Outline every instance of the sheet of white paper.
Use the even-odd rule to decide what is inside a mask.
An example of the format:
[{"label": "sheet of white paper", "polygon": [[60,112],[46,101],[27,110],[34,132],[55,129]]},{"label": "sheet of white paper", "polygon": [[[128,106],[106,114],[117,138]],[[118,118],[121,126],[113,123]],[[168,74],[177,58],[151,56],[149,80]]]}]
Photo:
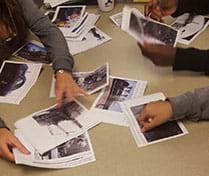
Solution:
[{"label": "sheet of white paper", "polygon": [[104,43],[112,39],[111,38],[103,32],[101,30],[94,26],[82,40],[83,41],[72,41],[67,39],[69,38],[66,38],[67,43],[69,48],[70,53],[73,55],[86,51]]},{"label": "sheet of white paper", "polygon": [[126,115],[125,115],[120,107],[119,102],[143,95],[147,85],[147,81],[135,80],[126,78],[116,77],[111,76],[109,82],[109,86],[108,86],[102,91],[93,104],[91,108],[91,113],[101,121],[107,123],[109,123],[124,126],[128,126]]},{"label": "sheet of white paper", "polygon": [[171,27],[165,24],[161,23],[160,23],[149,18],[143,16],[138,10],[134,8],[130,8],[126,6],[123,10],[122,26],[122,30],[126,31],[127,33],[133,37],[139,42],[143,45],[145,41],[148,43],[155,43],[164,44],[172,46],[175,46],[177,41],[178,35],[178,31]]},{"label": "sheet of white paper", "polygon": [[[107,63],[90,72],[76,72],[72,73],[72,76],[75,82],[90,95],[102,89],[108,85],[109,83],[109,67],[108,63]],[[55,97],[55,91],[54,93],[55,85],[55,80],[53,77],[52,81],[50,93],[49,97]]]},{"label": "sheet of white paper", "polygon": [[35,83],[40,73],[41,68],[42,64],[27,63],[23,62],[8,61],[4,61],[1,67],[0,72],[0,102],[16,104],[19,104],[21,101],[26,95]]},{"label": "sheet of white paper", "polygon": [[110,18],[113,22],[113,23],[119,27],[121,27],[122,23],[122,21],[123,13],[121,12],[110,16]]},{"label": "sheet of white paper", "polygon": [[186,13],[176,18],[176,20],[170,25],[177,30],[179,30],[179,37],[178,42],[184,44],[188,45],[202,32],[206,29],[209,24],[209,17],[200,15],[193,15]]},{"label": "sheet of white paper", "polygon": [[15,134],[16,136],[26,148],[30,151],[30,155],[26,155],[21,153],[20,151],[15,148],[13,152],[15,156],[15,160],[16,164],[22,164],[31,166],[36,167],[51,168],[58,169],[62,168],[73,167],[85,164],[89,162],[95,161],[94,153],[93,150],[92,146],[88,133],[86,133],[70,140],[63,144],[62,144],[51,150],[42,155],[39,154],[28,142],[23,135],[20,130],[15,130]]},{"label": "sheet of white paper", "polygon": [[[46,109],[34,113],[24,118],[19,120],[15,123],[15,127],[20,130],[31,145],[41,154],[42,154],[63,143],[85,132],[99,123],[100,121],[91,115],[91,113],[82,105],[77,101],[69,102],[63,104],[61,108],[56,108],[55,105]],[[30,132],[33,131],[33,133]]]},{"label": "sheet of white paper", "polygon": [[136,119],[141,111],[142,111],[144,107],[147,103],[159,100],[165,100],[165,96],[161,93],[157,93],[149,95],[130,100],[126,100],[126,101],[120,103],[121,107],[126,114],[128,118],[129,122],[129,127],[138,147],[140,147],[166,140],[184,135],[188,133],[186,129],[182,123],[180,122],[172,121],[174,122],[168,122],[153,129],[149,131],[142,133],[140,129],[140,125]]}]

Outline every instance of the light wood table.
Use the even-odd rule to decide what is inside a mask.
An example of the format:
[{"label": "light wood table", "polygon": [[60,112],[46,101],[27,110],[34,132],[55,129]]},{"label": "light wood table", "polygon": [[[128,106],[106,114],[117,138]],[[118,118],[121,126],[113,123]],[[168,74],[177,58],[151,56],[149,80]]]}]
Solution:
[{"label": "light wood table", "polygon": [[[0,160],[0,176],[96,176],[206,176],[209,172],[209,122],[203,122],[195,123],[184,120],[184,123],[189,132],[188,135],[141,148],[137,148],[134,140],[128,128],[107,124],[101,124],[89,131],[96,158],[96,162],[91,163],[84,165],[78,167],[60,170],[53,170],[36,168],[13,164],[4,160]],[[146,58],[141,55],[141,52],[137,45],[135,40],[126,33],[122,31],[110,21],[109,16],[121,11],[124,5],[117,3],[115,9],[109,13],[100,13],[95,5],[87,8],[90,11],[102,14],[96,25],[106,33],[113,38],[111,41],[88,51],[75,56],[75,71],[91,71],[105,62],[109,63],[111,75],[143,80],[149,81],[145,94],[155,93],[161,91],[167,96],[175,96],[189,90],[196,88],[207,86],[209,83],[209,78],[203,74],[190,72],[173,72],[171,68],[164,68],[155,66]],[[45,66],[37,82],[23,100],[20,105],[4,104],[0,105],[1,116],[5,119],[9,127],[13,128],[13,123],[17,120],[29,114],[47,107],[55,103],[55,100],[49,98],[49,93],[51,82],[53,72],[49,66]],[[202,48],[207,48],[209,44],[209,30],[207,29],[193,42],[191,46]],[[79,99],[89,108],[98,94]],[[140,10],[143,11],[143,4],[131,4]]]}]

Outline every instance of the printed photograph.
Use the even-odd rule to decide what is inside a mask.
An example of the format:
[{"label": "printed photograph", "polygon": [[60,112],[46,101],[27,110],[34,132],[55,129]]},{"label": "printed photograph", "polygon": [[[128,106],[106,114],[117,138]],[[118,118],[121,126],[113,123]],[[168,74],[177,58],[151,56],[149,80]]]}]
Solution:
[{"label": "printed photograph", "polygon": [[[182,130],[176,121],[171,121],[173,122],[168,122],[163,124],[148,131],[143,133],[144,136],[148,143],[151,142],[166,138],[181,134],[185,133]],[[138,118],[139,115],[143,110],[145,106],[146,105],[140,105],[136,106],[130,107],[131,110],[134,115],[135,118]],[[141,128],[141,124],[137,121],[140,128]]]},{"label": "printed photograph", "polygon": [[1,69],[0,78],[0,96],[5,96],[12,92],[13,91],[18,89],[23,86],[26,81],[26,77],[25,75],[28,68],[27,64],[21,64],[9,63],[5,63],[2,70]]},{"label": "printed photograph", "polygon": [[122,112],[119,102],[122,101],[129,99],[132,97],[136,87],[137,83],[137,81],[131,80],[126,80],[115,78],[110,78],[109,81],[109,86],[106,87],[102,95],[98,101],[95,107],[100,109],[104,109],[112,111],[121,112]]},{"label": "printed photograph", "polygon": [[168,45],[173,46],[175,45],[178,32],[174,29],[170,27],[160,23],[154,21],[143,17],[143,16],[136,14],[136,12],[135,11],[131,11],[130,15],[129,28],[130,32],[133,32],[137,37],[138,38],[142,38],[143,41],[160,43]]},{"label": "printed photograph", "polygon": [[98,69],[92,72],[88,73],[81,73],[73,74],[73,78],[78,85],[85,90],[90,93],[94,92],[98,90],[108,84],[108,69],[106,64],[104,65]]},{"label": "printed photograph", "polygon": [[64,134],[69,135],[67,134],[72,133],[77,130],[75,129],[82,128],[82,124],[77,120],[77,118],[84,110],[84,108],[80,106],[77,102],[74,101],[70,102],[65,102],[60,109],[55,107],[39,113],[31,117],[41,126],[44,126],[48,128],[50,134],[53,135],[60,135],[64,133]]},{"label": "printed photograph", "polygon": [[30,61],[42,63],[49,64],[50,62],[50,60],[47,54],[47,52],[45,48],[34,43],[30,42],[27,43],[20,49],[14,54],[15,56],[20,57],[24,59],[26,59]]},{"label": "printed photograph", "polygon": [[179,42],[184,44],[188,44],[194,40],[194,38],[195,38],[208,26],[209,22],[209,18],[204,16],[192,14],[186,13],[178,17],[177,18],[174,23],[171,24],[171,26],[177,30],[179,30],[179,36],[181,40],[179,40]]},{"label": "printed photograph", "polygon": [[72,27],[77,23],[79,22],[82,17],[84,12],[85,6],[62,6],[58,7],[56,12],[55,17],[53,20],[54,23],[59,27],[71,28]]},{"label": "printed photograph", "polygon": [[49,160],[58,159],[66,157],[69,157],[76,154],[80,154],[81,153],[90,151],[90,147],[87,139],[85,135],[83,134],[66,142],[47,152],[42,155],[41,156],[38,152],[36,153],[35,154],[35,159],[38,160]]}]

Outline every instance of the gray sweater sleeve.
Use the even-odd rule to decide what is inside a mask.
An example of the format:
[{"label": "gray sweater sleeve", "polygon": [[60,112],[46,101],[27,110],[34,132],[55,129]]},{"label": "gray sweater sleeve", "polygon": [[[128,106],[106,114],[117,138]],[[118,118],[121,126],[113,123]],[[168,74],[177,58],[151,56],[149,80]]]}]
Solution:
[{"label": "gray sweater sleeve", "polygon": [[170,119],[175,120],[181,119],[186,117],[190,119],[195,121],[202,120],[209,120],[209,87],[205,87],[205,88],[196,89],[192,92],[187,92],[184,94],[172,98],[168,98],[171,104],[173,112],[173,117]]},{"label": "gray sweater sleeve", "polygon": [[2,128],[6,127],[6,125],[4,121],[0,118],[0,128]]},{"label": "gray sweater sleeve", "polygon": [[21,6],[22,6],[23,14],[27,26],[35,35],[39,37],[39,38],[46,48],[49,56],[52,62],[52,65],[54,70],[63,69],[70,71],[72,71],[72,68],[74,63],[72,55],[69,52],[67,44],[63,35],[59,29],[49,20],[48,16],[46,16],[41,12],[33,1],[34,0],[18,0]]}]

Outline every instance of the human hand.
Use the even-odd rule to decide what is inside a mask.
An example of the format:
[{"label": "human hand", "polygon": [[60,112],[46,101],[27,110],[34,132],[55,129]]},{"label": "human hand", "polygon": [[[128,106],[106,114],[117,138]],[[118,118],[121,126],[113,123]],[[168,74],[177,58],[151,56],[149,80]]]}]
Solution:
[{"label": "human hand", "polygon": [[144,43],[142,46],[139,42],[138,45],[141,49],[143,55],[149,58],[155,65],[162,66],[172,66],[174,64],[176,52],[176,48],[167,45],[155,44]]},{"label": "human hand", "polygon": [[177,7],[177,0],[151,0],[151,1],[147,3],[144,7],[144,14],[145,16],[149,16],[149,17],[158,21],[162,21],[162,17],[164,16],[168,16],[173,14],[176,11]]},{"label": "human hand", "polygon": [[15,147],[21,152],[25,154],[30,154],[30,153],[20,142],[8,129],[4,128],[0,128],[0,157],[1,157],[14,162],[15,161],[14,156],[11,150],[12,150],[13,147]]},{"label": "human hand", "polygon": [[56,73],[55,91],[57,106],[60,107],[61,107],[63,101],[63,97],[65,97],[68,101],[72,101],[73,100],[75,96],[82,95],[87,95],[87,92],[78,86],[75,82],[70,74],[66,72],[62,73]]},{"label": "human hand", "polygon": [[141,129],[142,132],[145,132],[151,129],[164,123],[170,118],[171,118],[173,111],[172,113],[172,108],[169,102],[167,101],[157,101],[155,102],[151,102],[147,104],[143,110],[139,115],[137,119],[141,126],[142,126]]}]

